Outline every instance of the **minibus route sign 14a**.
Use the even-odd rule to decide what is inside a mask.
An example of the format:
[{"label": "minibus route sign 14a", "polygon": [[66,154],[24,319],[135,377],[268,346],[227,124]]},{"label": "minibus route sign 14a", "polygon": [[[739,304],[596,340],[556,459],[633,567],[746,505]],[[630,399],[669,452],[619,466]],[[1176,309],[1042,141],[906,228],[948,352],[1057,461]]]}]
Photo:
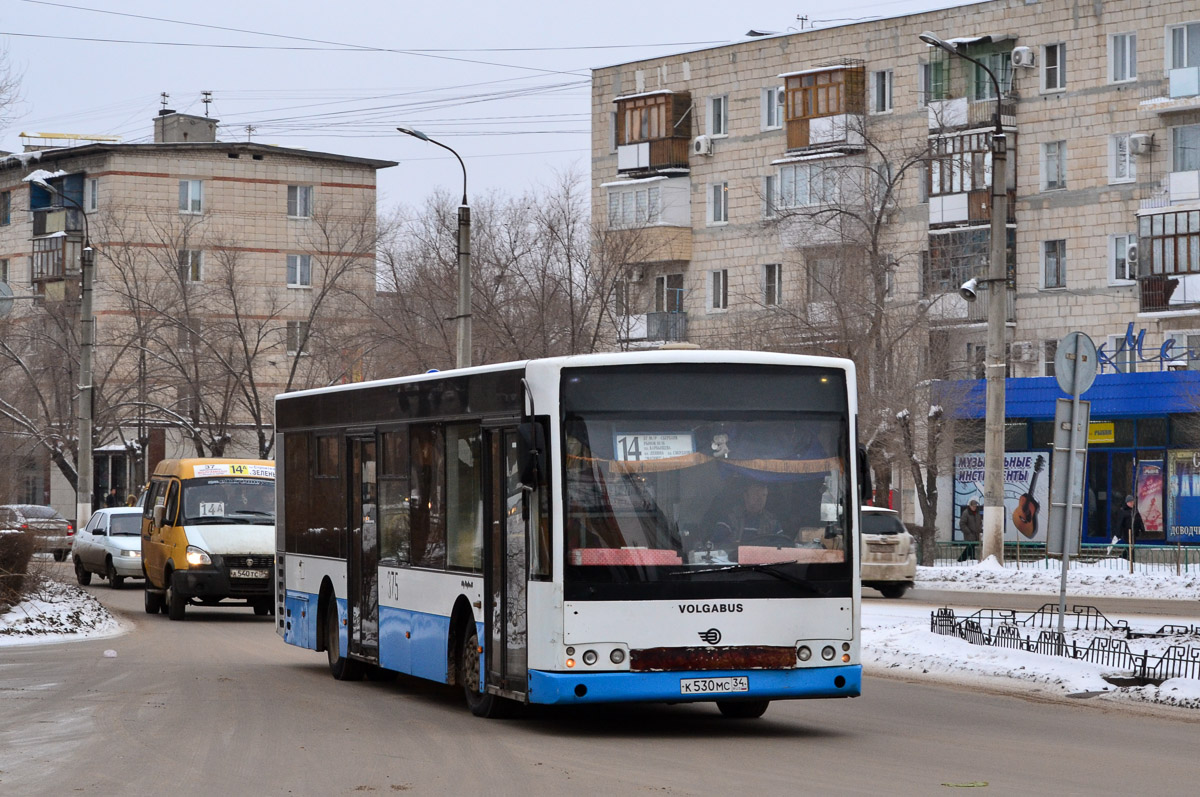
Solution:
[{"label": "minibus route sign 14a", "polygon": [[275,479],[275,468],[271,466],[253,465],[237,463],[211,463],[213,464],[196,465],[194,469],[194,476],[198,478],[216,476],[240,476]]}]

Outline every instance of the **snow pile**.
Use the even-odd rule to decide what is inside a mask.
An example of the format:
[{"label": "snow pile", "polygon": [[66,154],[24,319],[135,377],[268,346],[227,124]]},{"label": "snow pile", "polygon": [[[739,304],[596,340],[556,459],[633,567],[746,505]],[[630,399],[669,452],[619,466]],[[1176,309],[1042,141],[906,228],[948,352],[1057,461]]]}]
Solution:
[{"label": "snow pile", "polygon": [[[930,632],[930,608],[923,606],[871,602],[863,604],[862,636],[864,669],[867,673],[970,683],[988,683],[993,687],[1061,696],[1090,697],[1101,695],[1106,699],[1200,709],[1200,680],[1177,678],[1166,681],[1160,686],[1116,686],[1105,680],[1105,676],[1120,678],[1133,674],[1115,668],[1062,657],[997,647],[974,645],[957,638]],[[1169,643],[1200,647],[1200,639],[1175,637],[1168,639],[1136,639],[1128,644],[1136,651],[1149,650],[1151,654],[1160,653]],[[1170,618],[1140,618],[1129,623],[1136,630],[1154,632]],[[1066,635],[1085,648],[1093,637],[1118,635],[1111,632],[1071,631]]]},{"label": "snow pile", "polygon": [[121,632],[121,625],[97,600],[78,587],[45,578],[41,578],[22,602],[15,605],[6,613],[0,615],[0,645],[31,644],[110,636]]},{"label": "snow pile", "polygon": [[[1200,571],[1194,569],[1177,576],[1162,569],[1135,565],[1135,573],[1129,573],[1127,567],[1116,569],[1106,565],[1072,561],[1068,567],[1067,593],[1069,597],[1119,597],[1176,600],[1200,600]],[[1057,595],[1060,587],[1061,565],[1057,560],[1044,560],[1023,564],[1018,570],[1012,562],[1006,567],[1001,566],[990,556],[985,562],[950,567],[918,567],[916,586],[923,589],[993,592],[1012,592]]]}]

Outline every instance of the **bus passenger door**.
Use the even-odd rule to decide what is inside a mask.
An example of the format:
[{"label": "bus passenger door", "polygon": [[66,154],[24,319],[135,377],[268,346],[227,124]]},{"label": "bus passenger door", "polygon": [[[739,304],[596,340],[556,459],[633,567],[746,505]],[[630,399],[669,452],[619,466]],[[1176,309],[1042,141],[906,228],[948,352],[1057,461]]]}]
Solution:
[{"label": "bus passenger door", "polygon": [[523,696],[527,691],[527,626],[526,622],[527,546],[527,523],[524,508],[525,499],[519,479],[516,429],[510,428],[488,430],[489,482],[489,532],[485,547],[486,592],[488,605],[485,614],[487,684],[496,686],[514,696]]},{"label": "bus passenger door", "polygon": [[349,652],[377,662],[378,658],[378,572],[379,546],[376,468],[376,440],[372,437],[349,437],[350,503],[347,582],[349,623],[348,646]]}]

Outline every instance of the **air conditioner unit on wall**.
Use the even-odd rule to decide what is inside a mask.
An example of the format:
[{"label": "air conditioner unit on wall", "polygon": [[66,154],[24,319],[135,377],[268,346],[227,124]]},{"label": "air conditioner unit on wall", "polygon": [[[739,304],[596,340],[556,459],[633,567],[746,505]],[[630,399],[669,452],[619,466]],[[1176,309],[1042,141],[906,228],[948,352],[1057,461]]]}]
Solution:
[{"label": "air conditioner unit on wall", "polygon": [[1013,49],[1011,56],[1012,66],[1017,67],[1032,68],[1036,67],[1036,52],[1031,47],[1020,46]]},{"label": "air conditioner unit on wall", "polygon": [[693,139],[692,151],[694,155],[711,155],[713,150],[712,145],[712,139],[706,135],[698,135]]},{"label": "air conditioner unit on wall", "polygon": [[1140,155],[1148,155],[1152,151],[1153,145],[1153,134],[1136,133],[1129,136],[1129,146],[1131,154]]},{"label": "air conditioner unit on wall", "polygon": [[1020,362],[1037,362],[1038,351],[1035,344],[1028,342],[1015,342],[1012,347],[1012,356],[1015,361]]},{"label": "air conditioner unit on wall", "polygon": [[1129,267],[1136,267],[1138,263],[1139,253],[1139,246],[1136,241],[1132,241],[1127,245],[1126,254],[1126,262]]}]

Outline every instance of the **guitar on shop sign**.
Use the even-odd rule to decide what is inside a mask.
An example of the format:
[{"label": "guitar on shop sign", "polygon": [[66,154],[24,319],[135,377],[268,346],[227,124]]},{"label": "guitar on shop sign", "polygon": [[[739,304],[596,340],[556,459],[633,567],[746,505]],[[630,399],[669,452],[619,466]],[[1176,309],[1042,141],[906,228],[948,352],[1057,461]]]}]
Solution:
[{"label": "guitar on shop sign", "polygon": [[1038,475],[1043,470],[1045,463],[1044,457],[1039,455],[1035,461],[1034,470],[1026,493],[1019,498],[1017,506],[1012,515],[1012,520],[1017,530],[1026,538],[1033,538],[1038,532],[1038,514],[1040,510],[1040,504],[1034,497]]}]

